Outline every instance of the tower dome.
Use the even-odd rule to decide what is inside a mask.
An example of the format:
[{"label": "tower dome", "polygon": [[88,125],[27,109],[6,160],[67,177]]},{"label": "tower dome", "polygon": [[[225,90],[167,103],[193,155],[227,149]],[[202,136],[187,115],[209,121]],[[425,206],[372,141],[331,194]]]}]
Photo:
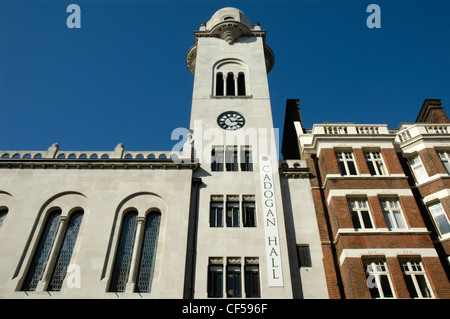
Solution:
[{"label": "tower dome", "polygon": [[221,9],[214,13],[210,20],[206,24],[206,31],[210,31],[214,28],[219,24],[234,21],[232,22],[237,22],[245,26],[249,29],[252,29],[252,23],[241,10],[231,7],[227,7]]}]

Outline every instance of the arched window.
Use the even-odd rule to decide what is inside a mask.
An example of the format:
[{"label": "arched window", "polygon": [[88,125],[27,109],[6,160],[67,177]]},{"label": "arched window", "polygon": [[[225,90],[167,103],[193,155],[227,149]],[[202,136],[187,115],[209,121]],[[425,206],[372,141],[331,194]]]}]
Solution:
[{"label": "arched window", "polygon": [[226,95],[229,96],[235,96],[235,85],[234,74],[231,72],[230,71],[227,75],[226,84]]},{"label": "arched window", "polygon": [[[36,290],[38,283],[42,280],[50,283],[46,289],[50,291],[57,291],[61,290],[62,284],[67,272],[68,267],[71,259],[83,215],[83,210],[78,210],[71,214],[66,228],[65,223],[67,219],[61,216],[61,209],[56,209],[48,215],[39,243],[21,289],[27,291],[32,291]],[[60,246],[56,248],[52,254],[53,247],[56,242],[61,242]],[[54,269],[50,269],[49,265],[54,265]]]},{"label": "arched window", "polygon": [[122,227],[113,270],[109,292],[125,292],[127,289],[127,283],[134,283],[133,292],[146,293],[151,292],[157,246],[161,215],[158,211],[153,211],[147,214],[146,218],[138,217],[138,213],[135,209],[125,214]]},{"label": "arched window", "polygon": [[248,87],[248,83],[246,83],[246,77],[248,74],[248,66],[240,60],[234,59],[228,59],[217,62],[214,66],[213,71],[213,79],[214,81],[212,93],[215,96],[219,97],[223,96],[228,97],[234,97],[241,96],[248,97],[249,91]]},{"label": "arched window", "polygon": [[54,211],[48,216],[46,221],[44,230],[39,241],[39,243],[30,265],[21,290],[28,291],[34,291],[36,288],[44,273],[58,230],[60,221],[61,210],[60,209]]},{"label": "arched window", "polygon": [[66,275],[76,241],[83,216],[83,210],[78,210],[71,214],[64,237],[58,257],[56,261],[55,267],[53,271],[48,289],[50,291],[60,291],[62,286],[63,281]]},{"label": "arched window", "polygon": [[112,277],[109,291],[114,292],[121,292],[125,291],[126,285],[128,278],[131,265],[132,254],[134,245],[136,232],[137,222],[137,211],[132,211],[127,213],[124,217],[118,246],[116,255]]},{"label": "arched window", "polygon": [[0,229],[6,217],[8,212],[8,208],[4,208],[0,209]]},{"label": "arched window", "polygon": [[244,73],[240,72],[238,76],[238,95],[240,96],[244,96],[246,95],[245,84],[245,77]]},{"label": "arched window", "polygon": [[155,258],[159,231],[160,221],[161,216],[159,212],[152,212],[147,215],[146,220],[141,253],[140,259],[139,268],[135,291],[138,292],[150,292],[153,277],[154,267],[154,262]]},{"label": "arched window", "polygon": [[223,96],[224,94],[224,88],[223,75],[220,71],[216,76],[216,96]]}]

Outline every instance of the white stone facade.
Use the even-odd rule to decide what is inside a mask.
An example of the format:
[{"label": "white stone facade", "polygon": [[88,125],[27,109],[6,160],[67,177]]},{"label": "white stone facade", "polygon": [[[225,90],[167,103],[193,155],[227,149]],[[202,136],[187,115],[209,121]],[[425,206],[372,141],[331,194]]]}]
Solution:
[{"label": "white stone facade", "polygon": [[[274,55],[265,42],[265,33],[258,24],[253,25],[241,11],[233,8],[225,8],[215,13],[209,22],[200,26],[200,30],[195,32],[195,43],[186,56],[187,67],[195,75],[190,126],[190,137],[182,152],[126,152],[121,144],[113,152],[62,152],[56,143],[45,152],[0,152],[0,208],[7,212],[0,229],[0,298],[284,298],[328,298],[317,224],[306,165],[302,162],[279,162],[277,148],[278,131],[273,126],[267,74],[274,65]],[[61,211],[60,227],[40,281],[31,291],[22,287],[44,231],[47,215],[56,209]],[[161,215],[149,292],[136,292],[140,253],[146,249],[142,243],[146,214],[155,211]],[[122,291],[110,291],[114,265],[118,254],[125,214],[131,210],[137,212],[137,225],[126,284]],[[82,209],[83,216],[70,259],[70,266],[60,291],[49,291],[49,284],[68,219],[73,212]],[[312,266],[299,268],[296,248],[300,245],[308,245]],[[220,121],[221,114],[235,111],[237,119]],[[220,208],[214,217],[220,216],[221,220],[212,222],[212,206]],[[238,123],[242,126],[234,129],[223,129],[220,125]],[[211,284],[214,269],[217,283],[222,280],[220,288]]]}]

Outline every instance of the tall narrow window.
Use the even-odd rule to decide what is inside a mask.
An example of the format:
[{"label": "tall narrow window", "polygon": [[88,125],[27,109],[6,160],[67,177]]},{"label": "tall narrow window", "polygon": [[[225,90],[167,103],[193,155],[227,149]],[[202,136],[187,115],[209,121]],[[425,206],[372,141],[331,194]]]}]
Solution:
[{"label": "tall narrow window", "polygon": [[6,208],[2,208],[4,209],[0,209],[0,228],[1,228],[4,221],[8,213],[8,209]]},{"label": "tall narrow window", "polygon": [[208,281],[207,286],[208,298],[223,298],[223,263],[222,258],[210,258],[208,269]]},{"label": "tall narrow window", "polygon": [[227,227],[239,227],[239,202],[234,200],[234,197],[232,200],[228,199],[227,202],[227,214],[226,219]]},{"label": "tall narrow window", "polygon": [[238,95],[240,96],[244,96],[246,95],[245,82],[245,77],[244,73],[239,73],[238,76]]},{"label": "tall narrow window", "polygon": [[229,96],[235,96],[235,83],[234,74],[231,72],[230,71],[227,75],[226,82],[226,95]]},{"label": "tall narrow window", "polygon": [[357,172],[352,152],[336,152],[336,156],[341,176],[353,175],[357,175]]},{"label": "tall narrow window", "polygon": [[424,166],[423,165],[421,160],[419,156],[415,156],[409,160],[410,165],[416,179],[417,183],[419,183],[419,184],[424,182],[428,179],[428,175]]},{"label": "tall narrow window", "polygon": [[366,152],[364,153],[367,165],[372,176],[381,175],[386,175],[386,169],[380,152]]},{"label": "tall narrow window", "polygon": [[73,251],[76,241],[81,223],[83,216],[83,211],[79,210],[71,214],[64,237],[62,244],[48,288],[49,291],[60,291],[62,286],[63,281],[66,275],[68,266],[69,266]]},{"label": "tall narrow window", "polygon": [[405,220],[398,200],[380,200],[380,202],[383,213],[387,226],[389,230],[406,229],[407,225]]},{"label": "tall narrow window", "polygon": [[109,291],[114,292],[121,292],[125,291],[126,285],[128,279],[131,263],[132,255],[134,244],[136,232],[137,222],[137,215],[138,215],[136,211],[132,211],[127,213],[124,217],[118,246],[111,281],[110,287]]},{"label": "tall narrow window", "polygon": [[441,235],[449,234],[450,232],[450,224],[447,216],[446,213],[443,208],[441,203],[436,203],[434,204],[433,204],[428,207],[435,224],[439,231]]},{"label": "tall narrow window", "polygon": [[245,258],[245,292],[246,298],[257,298],[261,297],[260,288],[259,262],[258,258]]},{"label": "tall narrow window", "polygon": [[216,96],[223,96],[224,94],[224,83],[223,74],[220,72],[216,74]]},{"label": "tall narrow window", "polygon": [[225,156],[226,158],[226,170],[229,171],[238,171],[238,159],[237,148],[235,147],[227,147]]},{"label": "tall narrow window", "polygon": [[241,171],[253,171],[253,163],[252,154],[251,150],[249,146],[245,146],[241,147]]},{"label": "tall narrow window", "polygon": [[432,294],[425,271],[422,266],[422,262],[418,259],[409,259],[405,260],[400,260],[404,279],[409,292],[411,298],[420,298],[418,299],[427,298],[433,298]]},{"label": "tall narrow window", "polygon": [[373,229],[373,225],[371,217],[368,206],[367,200],[349,200],[348,203],[353,223],[355,229]]},{"label": "tall narrow window", "polygon": [[215,146],[212,148],[211,157],[212,158],[211,165],[211,170],[214,171],[223,171],[224,154],[223,147],[224,146]]},{"label": "tall narrow window", "polygon": [[240,258],[228,258],[227,271],[227,278],[226,282],[227,298],[239,298],[242,296],[241,281],[242,281],[241,276],[241,269]]},{"label": "tall narrow window", "polygon": [[213,198],[212,199],[210,205],[210,227],[223,227],[223,198],[218,196],[217,196]]},{"label": "tall narrow window", "polygon": [[449,152],[445,151],[442,151],[438,152],[440,158],[448,174],[450,174],[450,156]]},{"label": "tall narrow window", "polygon": [[46,267],[58,230],[60,221],[61,210],[55,210],[48,216],[45,225],[44,229],[39,241],[37,248],[30,265],[22,287],[22,291],[34,291],[38,284],[41,279]]},{"label": "tall narrow window", "polygon": [[366,273],[366,282],[368,286],[372,298],[394,298],[392,286],[389,276],[388,268],[384,259],[368,259],[363,262]]},{"label": "tall narrow window", "polygon": [[135,290],[137,292],[141,292],[145,293],[151,291],[154,269],[155,259],[157,246],[161,215],[159,212],[150,212],[146,217],[145,227],[142,246],[139,267]]},{"label": "tall narrow window", "polygon": [[253,198],[249,198],[244,201],[243,202],[242,207],[243,205],[243,227],[256,227],[256,218],[255,205],[254,196]]}]

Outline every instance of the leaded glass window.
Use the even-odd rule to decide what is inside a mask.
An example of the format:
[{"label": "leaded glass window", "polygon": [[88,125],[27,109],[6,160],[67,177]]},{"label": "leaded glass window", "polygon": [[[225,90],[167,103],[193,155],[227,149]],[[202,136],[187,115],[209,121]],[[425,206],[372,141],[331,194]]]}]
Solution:
[{"label": "leaded glass window", "polygon": [[141,253],[138,276],[137,278],[135,292],[150,292],[153,276],[155,260],[158,238],[161,214],[157,212],[152,212],[147,215],[145,226],[144,235]]},{"label": "leaded glass window", "polygon": [[59,226],[61,210],[54,210],[48,217],[37,247],[30,265],[22,287],[22,291],[34,291],[38,284],[41,279],[46,267],[58,230]]},{"label": "leaded glass window", "polygon": [[136,232],[137,222],[137,212],[133,211],[126,214],[123,219],[123,223],[120,236],[119,243],[117,250],[115,262],[109,291],[114,292],[124,292],[125,290],[129,275],[134,244]]},{"label": "leaded glass window", "polygon": [[73,250],[77,237],[79,229],[82,219],[83,215],[83,211],[77,211],[72,214],[69,220],[63,241],[61,247],[58,258],[56,262],[55,268],[52,275],[48,289],[50,291],[57,291],[61,290],[62,284],[67,272],[67,269],[69,265]]}]

